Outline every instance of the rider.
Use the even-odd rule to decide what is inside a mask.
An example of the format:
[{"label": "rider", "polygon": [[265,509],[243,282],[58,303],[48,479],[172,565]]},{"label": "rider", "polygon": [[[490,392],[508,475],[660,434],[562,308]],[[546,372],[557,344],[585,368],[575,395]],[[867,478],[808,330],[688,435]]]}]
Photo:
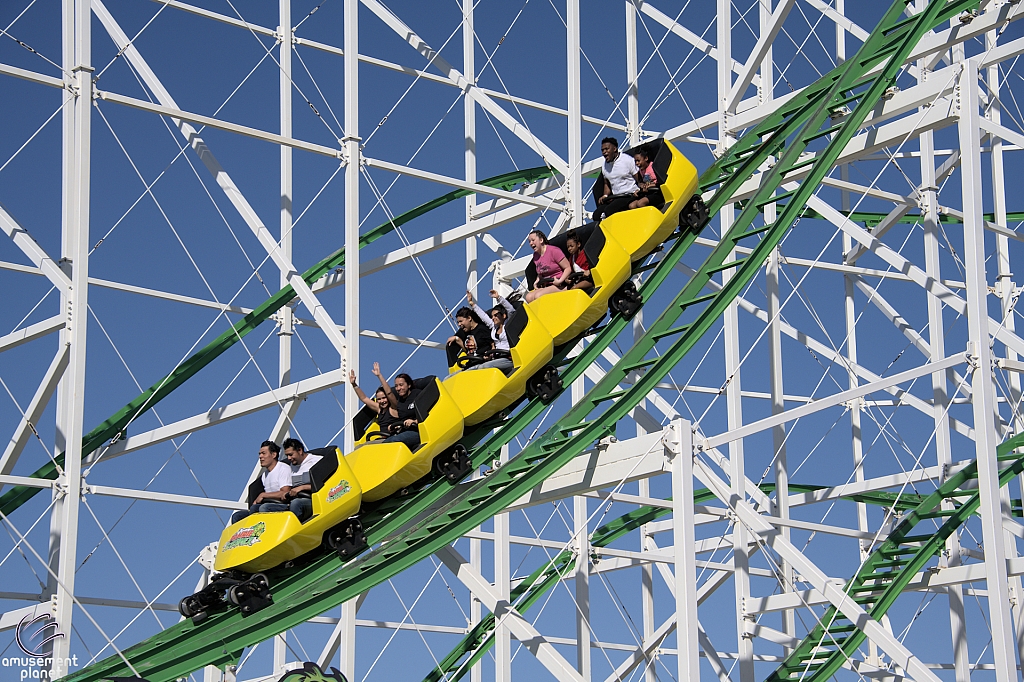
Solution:
[{"label": "rider", "polygon": [[470,307],[461,307],[456,312],[456,321],[459,328],[456,333],[447,339],[446,345],[448,366],[452,367],[456,365],[460,353],[466,349],[466,338],[471,335],[475,338],[477,351],[482,351],[493,347],[490,330],[483,320],[486,315],[479,316]]},{"label": "rider", "polygon": [[288,508],[303,522],[312,515],[312,498],[305,495],[312,494],[312,486],[309,480],[309,472],[313,465],[323,458],[319,455],[314,455],[306,452],[302,443],[298,439],[290,438],[284,441],[284,453],[291,465],[292,480],[295,485],[291,488],[287,495],[289,502]]},{"label": "rider", "polygon": [[546,236],[540,230],[532,230],[528,236],[528,241],[534,252],[533,261],[537,276],[534,286],[525,296],[526,302],[532,302],[544,295],[565,289],[565,280],[571,272],[571,268],[565,254],[556,246],[549,244]]},{"label": "rider", "polygon": [[507,351],[510,347],[504,331],[504,323],[509,314],[513,313],[514,309],[511,304],[493,289],[489,293],[498,300],[502,307],[496,306],[488,312],[483,309],[474,301],[472,293],[467,290],[467,302],[477,316],[482,319],[485,325],[489,329],[494,348]]},{"label": "rider", "polygon": [[238,510],[231,515],[231,524],[236,523],[250,514],[260,512],[286,511],[289,507],[284,501],[291,487],[291,470],[289,466],[278,461],[280,450],[279,446],[272,441],[267,440],[261,444],[258,455],[259,463],[264,470],[259,479],[264,490],[250,501],[250,506],[248,510]]},{"label": "rider", "polygon": [[602,166],[602,172],[595,186],[595,199],[597,208],[593,215],[593,220],[599,223],[602,218],[627,209],[638,196],[640,191],[637,181],[638,169],[634,158],[620,153],[617,139],[613,137],[605,137],[601,144],[601,153],[605,160]]},{"label": "rider", "polygon": [[581,240],[575,230],[570,230],[567,236],[566,248],[573,266],[573,271],[567,280],[567,284],[573,289],[589,290],[594,288],[593,277],[590,271],[591,267],[583,250]]},{"label": "rider", "polygon": [[381,443],[400,442],[406,444],[411,451],[420,445],[420,439],[418,429],[419,423],[415,408],[415,401],[422,389],[437,379],[433,375],[414,380],[407,373],[401,373],[395,379],[395,385],[393,390],[385,384],[385,389],[389,402],[396,408],[401,425],[401,432],[384,439]]},{"label": "rider", "polygon": [[354,370],[350,370],[349,377],[350,383],[360,400],[372,410],[377,415],[374,419],[380,432],[386,434],[391,434],[391,425],[399,423],[397,410],[391,405],[384,387],[386,380],[381,374],[379,362],[373,362],[373,373],[381,383],[381,387],[377,388],[373,399],[369,398],[358,386]]},{"label": "rider", "polygon": [[634,152],[634,157],[638,170],[637,176],[640,193],[637,198],[629,204],[628,208],[633,209],[649,205],[660,206],[664,204],[664,198],[659,187],[659,181],[652,163],[649,157],[649,153],[645,147],[641,147]]}]

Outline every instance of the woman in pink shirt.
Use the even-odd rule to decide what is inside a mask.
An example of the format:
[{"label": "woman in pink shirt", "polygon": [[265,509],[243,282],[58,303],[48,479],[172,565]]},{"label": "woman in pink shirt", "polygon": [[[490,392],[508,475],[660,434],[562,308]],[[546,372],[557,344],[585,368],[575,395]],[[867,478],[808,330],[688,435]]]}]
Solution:
[{"label": "woman in pink shirt", "polygon": [[568,260],[562,250],[555,246],[548,244],[546,236],[538,230],[534,230],[529,233],[528,241],[534,252],[533,263],[537,272],[537,279],[532,290],[526,293],[525,300],[531,302],[546,294],[555,292],[565,288],[565,281],[572,271]]},{"label": "woman in pink shirt", "polygon": [[640,148],[634,152],[634,157],[638,170],[637,177],[640,193],[638,198],[629,204],[628,208],[633,209],[649,205],[663,203],[659,183],[648,153],[646,149]]}]

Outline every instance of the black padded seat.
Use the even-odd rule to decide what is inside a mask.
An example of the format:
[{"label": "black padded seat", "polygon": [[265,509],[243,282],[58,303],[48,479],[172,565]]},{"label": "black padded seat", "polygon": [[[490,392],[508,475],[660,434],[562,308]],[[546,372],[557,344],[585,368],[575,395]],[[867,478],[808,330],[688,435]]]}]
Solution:
[{"label": "black padded seat", "polygon": [[504,330],[509,343],[509,347],[512,348],[516,346],[528,323],[528,316],[525,311],[524,304],[520,301],[516,301],[513,305],[514,311],[507,320],[504,326]]},{"label": "black padded seat", "polygon": [[364,405],[357,413],[353,420],[353,425],[355,429],[355,440],[361,439],[364,435],[377,416],[377,413],[372,410],[369,406]]},{"label": "black padded seat", "polygon": [[337,471],[339,464],[337,456],[338,449],[335,445],[311,450],[307,454],[320,456],[322,458],[312,466],[309,471],[311,489],[314,493],[320,490],[335,473]]},{"label": "black padded seat", "polygon": [[255,501],[255,500],[261,493],[265,492],[265,488],[263,484],[261,474],[257,474],[255,480],[250,483],[248,487],[247,504],[251,506]]},{"label": "black padded seat", "polygon": [[440,390],[434,376],[424,378],[430,380],[420,391],[414,401],[413,405],[417,420],[420,422],[424,421],[429,415],[430,411],[440,398]]}]

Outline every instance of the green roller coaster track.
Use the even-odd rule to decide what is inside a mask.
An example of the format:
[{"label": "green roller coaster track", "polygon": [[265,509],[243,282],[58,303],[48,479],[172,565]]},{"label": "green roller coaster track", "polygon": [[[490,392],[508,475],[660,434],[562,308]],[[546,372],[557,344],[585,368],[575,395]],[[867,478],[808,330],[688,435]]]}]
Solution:
[{"label": "green roller coaster track", "polygon": [[[903,0],[894,2],[856,55],[805,89],[740,138],[701,178],[700,190],[714,195],[708,205],[711,216],[730,204],[746,182],[770,161],[733,222],[723,225],[721,242],[645,333],[606,375],[543,435],[491,475],[455,492],[447,481],[424,483],[407,497],[385,501],[362,515],[370,544],[387,543],[347,563],[325,552],[301,567],[271,574],[275,603],[247,619],[235,610],[215,613],[198,626],[186,620],[130,648],[64,678],[70,682],[95,681],[138,673],[152,682],[169,682],[207,665],[237,663],[243,650],[343,603],[422,560],[502,510],[606,435],[679,363],[755,275],[790,228],[803,214],[807,201],[895,78],[913,47],[926,32],[963,12],[977,8],[980,0],[933,0],[925,10],[906,19]],[[926,519],[940,513],[949,519],[932,536],[893,535],[879,551],[888,551],[890,558],[869,563],[872,573],[859,572],[850,587],[859,587],[858,598],[879,616],[928,558],[920,553],[943,542],[931,539],[952,531],[977,507],[975,498],[953,504],[953,513],[934,509],[944,501],[958,501],[968,494],[945,486],[918,506],[909,518]],[[802,665],[815,680],[827,677],[864,638],[838,617],[823,622],[786,662],[773,679],[786,679]],[[546,406],[533,399],[507,419],[482,425],[464,437],[475,466],[490,462],[511,439],[541,414]],[[626,327],[628,321],[616,315],[572,360],[564,360],[569,348],[561,349],[563,383],[575,380]],[[90,434],[97,445],[118,434],[131,419],[181,382],[174,373]],[[680,233],[639,288],[645,301],[664,282],[697,237],[699,229]],[[313,282],[339,263],[340,252],[309,270],[307,281]],[[754,225],[764,205],[775,204],[779,217],[770,224]],[[999,450],[1014,472],[1024,460],[1008,453],[1017,443],[1016,439]],[[19,497],[0,499],[0,510],[7,514],[29,495],[19,490]],[[710,294],[704,289],[716,273],[725,273],[724,287]],[[211,348],[211,356],[185,362],[192,374],[217,355]],[[747,257],[730,260],[740,243],[754,245]],[[283,303],[294,296],[287,289],[274,297]],[[962,473],[953,479],[958,487],[972,475]],[[623,380],[632,373],[639,377],[623,390]],[[221,336],[225,349],[235,330]],[[266,320],[270,301],[259,309]]]},{"label": "green roller coaster track", "polygon": [[[476,662],[480,660],[493,645],[494,614],[486,614],[463,638],[444,659],[424,678],[424,682],[456,682],[464,676]],[[523,614],[558,582],[575,571],[579,557],[577,553],[568,549],[561,552],[521,581],[510,593],[510,605]],[[642,506],[595,530],[588,539],[592,548],[602,548],[644,525],[668,514],[671,510],[666,507]],[[897,495],[892,493],[870,492],[840,498],[908,511],[919,505],[923,497],[916,494]],[[694,504],[702,504],[716,500],[715,496],[708,488],[694,491]],[[790,493],[814,492],[824,487],[793,484],[789,484]],[[766,483],[758,487],[766,494],[774,492],[776,484]]]}]

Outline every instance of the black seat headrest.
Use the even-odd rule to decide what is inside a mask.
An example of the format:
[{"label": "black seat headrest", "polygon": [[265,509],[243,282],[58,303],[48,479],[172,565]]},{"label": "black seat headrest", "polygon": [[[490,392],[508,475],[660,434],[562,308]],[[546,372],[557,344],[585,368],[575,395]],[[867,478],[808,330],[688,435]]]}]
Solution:
[{"label": "black seat headrest", "polygon": [[339,450],[336,446],[328,446],[308,451],[309,455],[317,455],[322,458],[312,466],[309,471],[311,488],[314,493],[320,490],[334,474],[337,471],[339,464],[337,455]]},{"label": "black seat headrest", "polygon": [[506,322],[504,328],[510,348],[515,347],[527,325],[528,321],[528,316],[521,301],[516,301],[513,305],[514,311]]},{"label": "black seat headrest", "polygon": [[374,412],[370,407],[364,405],[357,413],[353,420],[353,425],[355,429],[355,440],[361,439],[369,427],[373,422],[378,413]]},{"label": "black seat headrest", "polygon": [[435,376],[432,381],[423,388],[414,400],[413,405],[417,420],[421,422],[425,420],[429,415],[430,411],[438,401],[440,397],[440,391],[438,382]]}]

